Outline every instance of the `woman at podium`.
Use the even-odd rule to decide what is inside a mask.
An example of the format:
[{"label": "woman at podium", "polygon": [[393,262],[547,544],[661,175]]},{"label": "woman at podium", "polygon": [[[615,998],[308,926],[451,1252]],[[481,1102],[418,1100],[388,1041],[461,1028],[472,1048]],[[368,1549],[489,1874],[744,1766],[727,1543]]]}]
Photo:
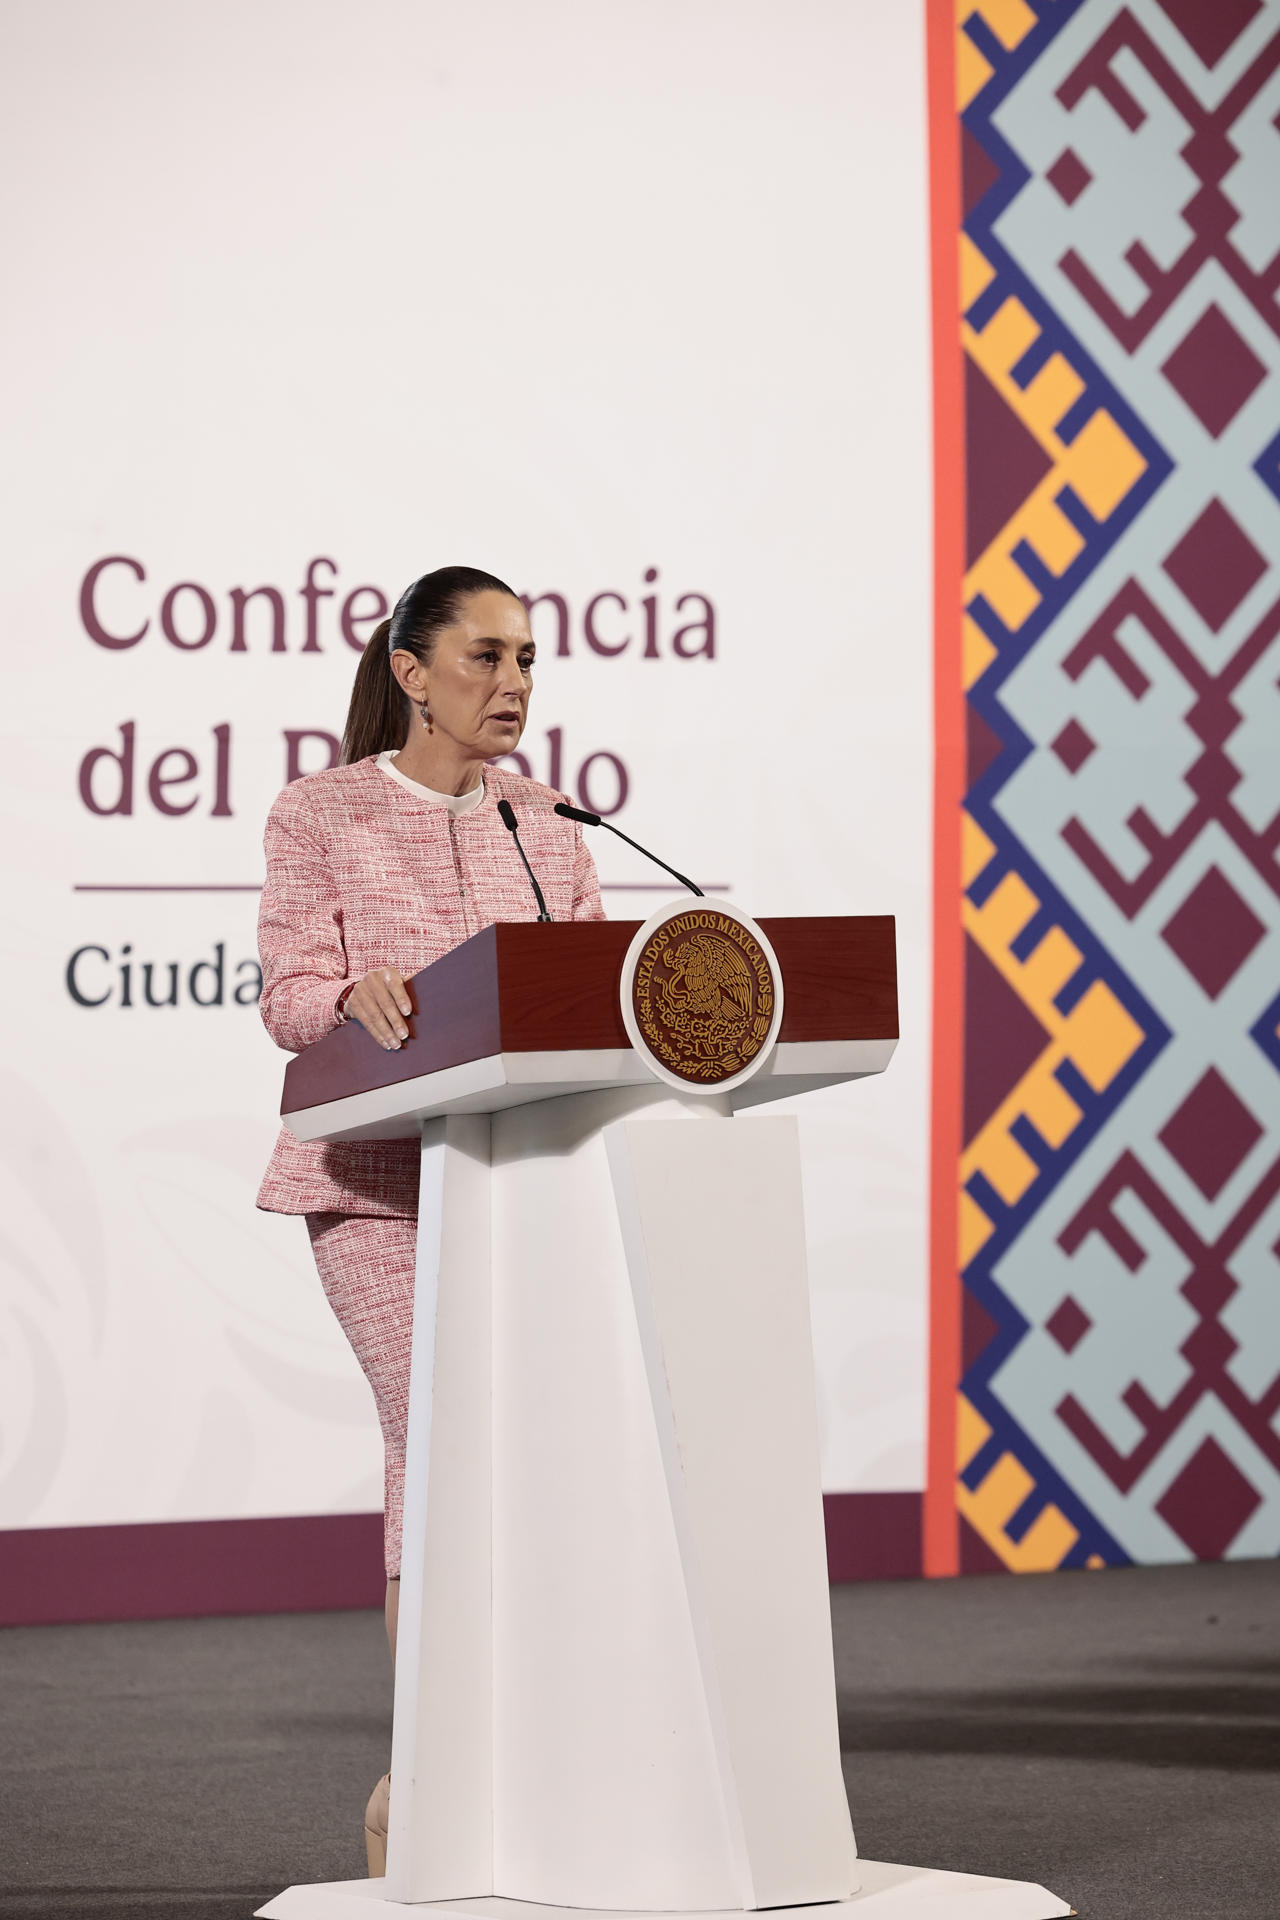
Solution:
[{"label": "woman at podium", "polygon": [[[493,764],[515,750],[526,724],[536,652],[524,603],[505,582],[477,569],[446,566],[414,581],[370,639],[358,667],[338,767],[294,780],[272,804],[265,832],[266,875],[259,920],[263,1021],[276,1044],[296,1053],[346,1021],[357,1021],[382,1048],[398,1049],[409,1035],[409,977],[493,922],[536,919],[540,906],[498,803],[513,809],[528,862],[554,920],[603,918],[597,875],[580,827],[551,811],[564,794]],[[395,1652],[420,1150],[414,1140],[304,1145],[282,1129],[258,1195],[259,1208],[304,1215],[322,1285],[374,1393],[385,1446],[385,1547],[388,1637]],[[368,1803],[366,1834],[371,1874],[385,1869],[386,1776]]]}]

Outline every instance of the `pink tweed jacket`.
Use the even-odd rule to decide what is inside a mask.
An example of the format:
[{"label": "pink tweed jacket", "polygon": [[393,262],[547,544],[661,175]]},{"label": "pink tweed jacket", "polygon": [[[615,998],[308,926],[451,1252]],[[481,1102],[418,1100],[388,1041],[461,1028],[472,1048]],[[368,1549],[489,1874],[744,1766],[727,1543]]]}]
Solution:
[{"label": "pink tweed jacket", "polygon": [[[263,980],[261,1014],[272,1039],[282,1048],[298,1052],[337,1026],[336,1003],[344,985],[378,966],[396,966],[408,977],[495,921],[535,920],[537,906],[514,844],[497,813],[498,799],[507,798],[518,817],[521,839],[554,919],[603,919],[596,869],[579,827],[551,812],[561,794],[503,769],[485,768],[483,803],[457,818],[386,776],[372,758],[298,779],[279,794],[270,811],[265,833],[266,874],[258,927]],[[257,1197],[258,1207],[276,1213],[416,1214],[419,1152],[416,1142],[363,1142],[305,1145],[282,1129]]]}]

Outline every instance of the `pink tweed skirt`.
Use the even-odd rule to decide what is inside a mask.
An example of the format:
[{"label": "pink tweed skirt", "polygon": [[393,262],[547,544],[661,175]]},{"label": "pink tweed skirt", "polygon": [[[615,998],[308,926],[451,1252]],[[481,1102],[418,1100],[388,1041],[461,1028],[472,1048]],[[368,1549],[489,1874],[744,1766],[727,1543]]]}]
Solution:
[{"label": "pink tweed skirt", "polygon": [[385,1453],[384,1512],[384,1550],[387,1578],[399,1578],[400,1568],[417,1223],[414,1218],[401,1216],[355,1216],[333,1212],[307,1213],[307,1226],[322,1287],[372,1389],[383,1436]]}]

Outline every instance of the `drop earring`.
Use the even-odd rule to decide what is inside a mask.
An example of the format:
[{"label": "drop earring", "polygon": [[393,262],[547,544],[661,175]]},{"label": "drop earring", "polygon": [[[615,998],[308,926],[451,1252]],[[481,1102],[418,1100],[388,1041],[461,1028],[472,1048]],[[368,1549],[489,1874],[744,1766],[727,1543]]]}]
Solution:
[{"label": "drop earring", "polygon": [[432,730],[431,725],[431,720],[425,698],[419,704],[419,712],[422,726],[430,732]]}]

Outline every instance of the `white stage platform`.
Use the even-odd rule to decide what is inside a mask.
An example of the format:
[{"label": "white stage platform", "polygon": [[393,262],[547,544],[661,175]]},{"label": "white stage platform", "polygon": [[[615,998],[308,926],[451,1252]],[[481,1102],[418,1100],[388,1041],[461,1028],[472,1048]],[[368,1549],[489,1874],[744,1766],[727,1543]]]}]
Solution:
[{"label": "white stage platform", "polygon": [[[858,1862],[860,1892],[848,1901],[769,1910],[772,1920],[832,1920],[848,1914],[851,1920],[1058,1920],[1075,1912],[1063,1900],[1033,1883],[862,1860]],[[255,1911],[260,1920],[370,1920],[371,1912],[400,1905],[384,1899],[381,1878],[293,1887]],[[624,1920],[620,1915],[491,1897],[413,1905],[412,1911],[457,1920]],[[668,1914],[627,1916],[625,1920],[738,1920],[738,1914]]]}]

